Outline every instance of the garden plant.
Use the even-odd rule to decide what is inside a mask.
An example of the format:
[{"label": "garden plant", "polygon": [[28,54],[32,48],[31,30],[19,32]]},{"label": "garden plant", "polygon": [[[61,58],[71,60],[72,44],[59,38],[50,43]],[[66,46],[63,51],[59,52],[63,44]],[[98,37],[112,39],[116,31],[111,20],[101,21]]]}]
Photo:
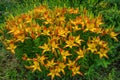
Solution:
[{"label": "garden plant", "polygon": [[46,4],[42,4],[39,6],[37,6],[33,9],[25,13],[15,16],[11,15],[7,20],[6,18],[5,26],[0,32],[3,36],[2,35],[1,40],[3,40],[3,43],[7,50],[8,50],[20,60],[24,65],[26,69],[31,70],[31,72],[42,79],[46,76],[51,79],[62,79],[63,77],[76,76],[82,77],[87,76],[85,75],[90,76],[95,75],[90,72],[90,70],[96,69],[101,67],[107,67],[109,56],[110,47],[111,43],[109,40],[114,40],[112,41],[118,42],[117,36],[120,34],[114,31],[114,26],[106,27],[105,28],[105,23],[101,14],[95,15],[87,10],[86,8],[81,9],[77,7],[76,8],[66,7],[66,5],[63,6],[65,7],[60,7],[56,6],[53,8],[50,7]]}]

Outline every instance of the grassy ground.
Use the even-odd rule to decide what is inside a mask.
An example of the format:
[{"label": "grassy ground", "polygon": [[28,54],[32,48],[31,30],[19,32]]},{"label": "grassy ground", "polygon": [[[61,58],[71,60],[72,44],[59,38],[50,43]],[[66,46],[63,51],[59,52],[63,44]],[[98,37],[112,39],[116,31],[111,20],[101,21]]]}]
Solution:
[{"label": "grassy ground", "polygon": [[22,69],[22,67],[16,58],[3,50],[2,48],[0,51],[1,52],[0,55],[0,80],[26,80],[24,77],[24,73],[21,71],[25,69]]},{"label": "grassy ground", "polygon": [[[10,54],[10,53],[5,50],[1,43],[0,42],[1,47],[0,45],[0,80],[37,80],[39,79],[35,78],[34,79],[30,78],[30,74],[31,75],[30,71],[26,70],[19,60],[17,60],[15,56]],[[103,8],[100,6],[106,4],[101,2],[101,4],[97,5],[99,1],[100,0],[96,0],[96,4],[94,1],[90,3],[83,0],[79,0],[81,1],[81,5],[86,6],[86,8],[93,11],[95,15],[96,14],[99,13],[103,14],[104,20],[107,24],[106,26],[109,25],[115,25],[115,29],[118,33],[120,30],[120,11],[120,4],[119,0],[106,0],[108,1],[107,3],[108,5]],[[32,9],[36,4],[36,6],[38,5],[43,2],[41,1],[43,0],[30,0],[32,1],[26,0],[27,1],[23,0],[0,0],[0,25],[4,23],[5,21],[5,17],[9,15],[9,14],[18,15]],[[109,64],[107,68],[101,68],[98,72],[97,71],[98,75],[95,80],[115,80],[120,80],[120,40],[118,43],[113,42],[114,46],[115,47],[111,49],[115,49],[111,52],[114,52],[114,56],[113,54],[110,58],[112,59],[110,64]],[[67,6],[73,6],[75,7],[79,5],[79,3],[71,0],[66,0],[66,3],[68,1],[72,2]],[[57,4],[53,1],[55,0],[50,0],[52,1],[46,0],[50,2],[49,3],[49,5],[53,6]],[[88,78],[89,77],[85,78],[82,79],[86,80],[93,80],[95,79]],[[56,1],[61,5],[63,5],[62,2]],[[120,38],[118,35],[119,41],[120,39]],[[75,78],[72,79],[76,80]],[[37,1],[38,1],[40,2],[38,3]],[[85,1],[86,3],[86,4],[84,3]],[[75,3],[77,4],[72,4]],[[100,9],[95,9],[98,8]]]}]

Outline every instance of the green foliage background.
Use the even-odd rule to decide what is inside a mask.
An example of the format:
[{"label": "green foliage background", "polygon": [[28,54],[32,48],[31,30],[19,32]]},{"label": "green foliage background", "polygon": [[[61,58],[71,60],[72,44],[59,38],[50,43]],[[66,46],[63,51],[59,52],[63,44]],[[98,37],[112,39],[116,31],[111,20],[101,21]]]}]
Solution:
[{"label": "green foliage background", "polygon": [[[49,5],[49,8],[53,8],[56,6],[62,7],[65,6],[69,8],[70,7],[79,7],[79,8],[81,11],[82,12],[85,7],[90,13],[91,13],[95,15],[101,14],[103,15],[103,19],[105,23],[105,27],[115,26],[115,30],[116,32],[120,32],[120,4],[119,0],[0,0],[0,28],[3,29],[4,24],[5,20],[11,16],[12,15],[14,16],[19,15],[23,13],[25,13],[34,8],[34,7],[44,3]],[[74,80],[78,79],[76,80],[119,80],[120,78],[120,65],[119,63],[120,59],[120,35],[116,36],[119,40],[118,42],[116,42],[113,40],[109,40],[107,41],[111,43],[109,55],[109,59],[107,60],[103,59],[99,60],[97,58],[95,62],[92,63],[96,63],[95,64],[91,66],[85,76],[83,77],[82,78],[77,75],[74,77],[72,77],[68,75],[66,77],[64,76],[63,75],[62,80],[68,80],[69,79]],[[2,74],[0,74],[0,79],[2,80],[6,79],[7,80],[18,80],[18,77],[20,78],[19,80],[41,80],[41,78],[44,78],[44,80],[49,80],[50,78],[45,76],[44,74],[40,76],[44,76],[42,77],[39,76],[37,75],[41,73],[39,72],[35,72],[34,74],[29,71],[25,69],[24,68],[20,61],[18,65],[18,66],[21,72],[20,73],[17,69],[16,71],[14,68],[12,73],[9,69],[7,71],[6,69],[5,75],[8,77],[2,77]],[[4,54],[6,55],[6,51],[2,50],[4,49],[4,47],[1,42],[0,44],[1,46],[1,52],[0,54]],[[0,59],[1,62],[0,65],[3,65],[2,61],[4,60],[2,59],[7,59],[6,56],[1,56]],[[85,59],[83,62],[90,62]],[[61,80],[60,78],[57,78],[57,80]],[[13,67],[12,64],[11,67]],[[26,74],[26,76],[23,75]],[[8,59],[7,61],[9,62]],[[8,52],[7,54],[9,54]],[[99,65],[98,63],[99,61]],[[15,74],[12,74],[13,73]]]}]

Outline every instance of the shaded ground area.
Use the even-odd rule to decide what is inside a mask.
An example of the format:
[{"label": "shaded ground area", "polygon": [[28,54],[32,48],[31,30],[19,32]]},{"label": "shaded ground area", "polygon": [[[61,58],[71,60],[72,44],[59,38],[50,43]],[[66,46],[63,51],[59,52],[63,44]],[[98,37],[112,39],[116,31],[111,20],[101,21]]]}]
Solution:
[{"label": "shaded ground area", "polygon": [[12,55],[8,53],[7,52],[6,54],[4,49],[1,49],[0,52],[0,80],[28,80],[26,79],[25,70],[18,60]]}]

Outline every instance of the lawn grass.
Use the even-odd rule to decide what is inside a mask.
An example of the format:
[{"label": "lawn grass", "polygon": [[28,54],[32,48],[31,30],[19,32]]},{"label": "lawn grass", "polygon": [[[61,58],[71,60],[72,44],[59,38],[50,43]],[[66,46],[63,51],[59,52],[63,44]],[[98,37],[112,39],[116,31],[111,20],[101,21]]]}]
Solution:
[{"label": "lawn grass", "polygon": [[[1,28],[4,23],[6,18],[10,16],[10,14],[15,15],[13,16],[19,15],[23,13],[25,13],[32,9],[36,6],[40,5],[40,3],[44,3],[48,4],[50,8],[53,8],[55,6],[65,6],[65,4],[68,8],[71,7],[78,7],[82,10],[85,6],[86,8],[86,9],[90,11],[96,15],[100,13],[103,15],[104,21],[106,23],[105,27],[107,27],[111,25],[114,25],[115,27],[115,31],[118,32],[120,31],[120,9],[119,5],[120,6],[119,2],[116,2],[119,0],[112,0],[114,1],[109,0],[105,1],[105,0],[100,1],[100,0],[64,0],[58,1],[60,0],[46,0],[46,2],[42,2],[42,0],[20,0],[22,1],[16,0],[0,0],[1,1],[0,4],[0,26]],[[0,55],[0,80],[40,80],[38,77],[34,76],[36,78],[31,77],[32,73],[29,70],[25,69],[24,65],[17,59],[16,58],[16,57],[12,55],[4,49],[4,47],[1,42]],[[102,67],[98,70],[97,70],[95,74],[98,74],[96,75],[88,75],[84,77],[81,79],[78,76],[74,77],[70,77],[72,78],[71,80],[107,80],[119,80],[120,78],[120,63],[119,65],[120,59],[120,37],[118,35],[119,42],[111,41],[111,49],[109,54],[110,56],[109,61],[110,59],[110,64],[105,68]],[[61,80],[65,80],[70,78],[64,78]],[[89,71],[94,73],[95,71]],[[51,78],[47,78],[45,80],[49,79]],[[96,78],[94,77],[91,76],[96,76]]]}]

